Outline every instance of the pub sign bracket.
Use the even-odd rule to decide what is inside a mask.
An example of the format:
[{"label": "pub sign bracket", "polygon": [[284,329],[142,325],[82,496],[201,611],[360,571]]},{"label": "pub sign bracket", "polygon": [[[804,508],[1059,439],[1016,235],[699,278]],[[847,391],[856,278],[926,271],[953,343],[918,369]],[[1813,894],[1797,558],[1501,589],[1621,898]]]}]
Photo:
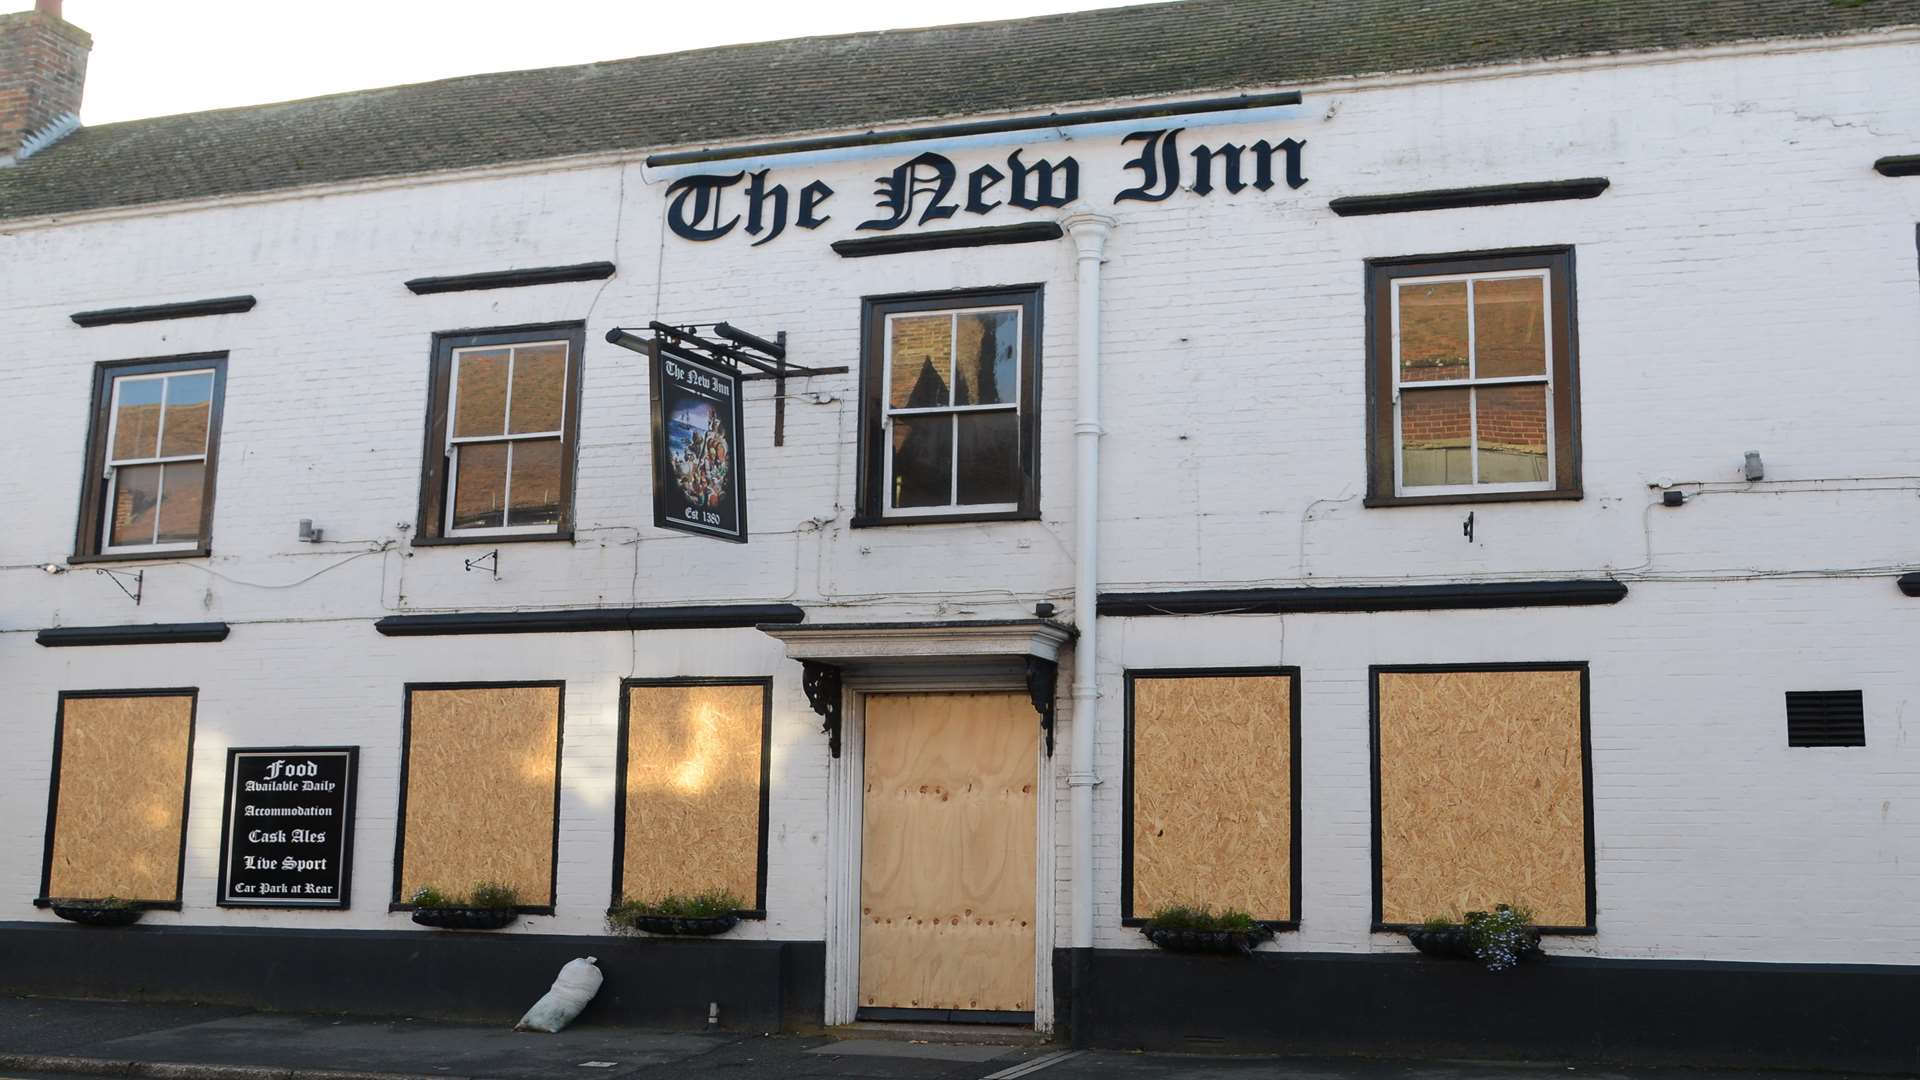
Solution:
[{"label": "pub sign bracket", "polygon": [[[720,367],[732,373],[741,383],[774,379],[774,446],[783,446],[787,378],[848,373],[847,365],[820,368],[788,363],[786,356],[786,331],[780,331],[770,340],[740,329],[728,323],[670,325],[654,319],[646,327],[654,334],[650,340],[618,326],[607,332],[606,339],[613,344],[650,356],[657,354]],[[701,336],[702,327],[708,327],[725,342]]]}]

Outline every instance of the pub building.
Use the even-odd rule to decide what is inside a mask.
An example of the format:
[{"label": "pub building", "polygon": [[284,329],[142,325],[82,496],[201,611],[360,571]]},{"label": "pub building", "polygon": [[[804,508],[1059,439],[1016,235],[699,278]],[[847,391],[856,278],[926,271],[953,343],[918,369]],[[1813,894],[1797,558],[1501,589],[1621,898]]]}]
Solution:
[{"label": "pub building", "polygon": [[[1084,1046],[1517,1056],[1902,1070],[1920,1063],[1920,667],[1920,258],[1920,3],[1210,0],[702,50],[95,126],[76,120],[90,38],[49,1],[0,21],[0,282],[6,329],[0,548],[0,991],[242,1003],[275,1009],[513,1018],[571,957],[596,954],[608,978],[586,1022],[766,1031],[927,1020],[1020,1025]],[[1415,950],[1409,931],[1507,904],[1540,928],[1541,952],[1508,970]],[[612,906],[725,891],[738,924],[708,937],[609,933]],[[1179,904],[1249,915],[1246,955],[1179,952],[1141,930]],[[421,889],[470,906],[482,885],[513,891],[502,928],[449,930]]]}]

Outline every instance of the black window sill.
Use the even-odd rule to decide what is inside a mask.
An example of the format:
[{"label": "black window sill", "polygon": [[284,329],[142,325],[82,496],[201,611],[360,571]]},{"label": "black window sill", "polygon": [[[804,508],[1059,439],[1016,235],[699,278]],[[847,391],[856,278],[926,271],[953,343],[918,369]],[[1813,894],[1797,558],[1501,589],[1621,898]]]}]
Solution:
[{"label": "black window sill", "polygon": [[[556,913],[554,905],[538,906],[531,906],[524,905],[515,907],[511,910],[520,915],[543,916],[552,916]],[[389,903],[389,912],[412,912],[420,909],[415,905],[408,903]],[[462,905],[450,905],[457,908]]]},{"label": "black window sill", "polygon": [[[182,902],[176,901],[128,901],[128,907],[144,911],[182,911]],[[36,897],[32,902],[34,907],[42,909],[51,908],[56,902],[56,898]],[[63,901],[67,898],[57,898]]]},{"label": "black window sill", "polygon": [[1581,500],[1584,496],[1582,491],[1575,489],[1564,491],[1522,491],[1471,493],[1425,496],[1366,496],[1362,505],[1369,508],[1383,508],[1409,506],[1526,502],[1560,502]]},{"label": "black window sill", "polygon": [[[1570,937],[1597,936],[1597,925],[1583,926],[1540,926],[1534,927],[1540,935]],[[1416,923],[1395,924],[1375,922],[1370,928],[1372,933],[1403,935],[1408,931],[1422,929],[1424,924]]]},{"label": "black window sill", "polygon": [[[767,917],[766,909],[740,909],[729,913],[743,921],[764,921]],[[605,914],[612,915],[619,909],[610,907]]]},{"label": "black window sill", "polygon": [[[1298,920],[1267,920],[1255,919],[1255,925],[1277,933],[1298,932],[1300,925]],[[1147,925],[1152,920],[1147,917],[1128,916],[1122,918],[1121,925],[1126,928],[1136,929]]]},{"label": "black window sill", "polygon": [[210,558],[210,547],[163,552],[133,552],[102,554],[77,554],[69,556],[66,561],[70,565],[83,565],[97,563],[160,562],[184,559]]},{"label": "black window sill", "polygon": [[849,522],[850,528],[864,528],[945,524],[955,524],[1042,520],[1039,511],[1012,511],[989,513],[961,513],[896,517],[856,514]]},{"label": "black window sill", "polygon": [[489,546],[506,543],[549,542],[574,542],[575,536],[571,529],[556,533],[524,534],[506,534],[494,536],[416,537],[410,542],[413,547],[459,546]]}]

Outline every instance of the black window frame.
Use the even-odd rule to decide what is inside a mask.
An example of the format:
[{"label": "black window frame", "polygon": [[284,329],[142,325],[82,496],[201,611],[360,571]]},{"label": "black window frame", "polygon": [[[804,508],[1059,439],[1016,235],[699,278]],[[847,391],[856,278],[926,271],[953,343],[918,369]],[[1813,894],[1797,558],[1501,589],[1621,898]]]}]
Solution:
[{"label": "black window frame", "polygon": [[1591,720],[1592,688],[1590,665],[1588,661],[1533,661],[1418,664],[1372,664],[1368,669],[1371,902],[1371,933],[1404,933],[1418,925],[1384,921],[1384,894],[1380,715],[1381,711],[1380,676],[1384,674],[1427,674],[1450,673],[1485,674],[1528,672],[1575,672],[1580,676],[1579,741],[1581,756],[1585,923],[1581,925],[1545,925],[1537,927],[1540,933],[1559,936],[1591,936],[1597,934],[1597,837],[1594,812],[1594,757]]},{"label": "black window frame", "polygon": [[[1040,380],[1044,284],[1034,283],[930,292],[888,294],[862,297],[859,431],[856,504],[852,528],[994,521],[1036,520],[1040,519]],[[1019,306],[1022,312],[1019,426],[1020,440],[1021,491],[1014,510],[980,512],[957,509],[953,512],[892,516],[886,514],[886,492],[884,432],[885,389],[884,382],[886,320],[889,315],[939,312],[983,306]]]},{"label": "black window frame", "polygon": [[1146,925],[1151,920],[1135,908],[1135,825],[1137,792],[1135,786],[1135,722],[1136,686],[1142,680],[1261,678],[1283,677],[1289,679],[1289,805],[1286,811],[1290,820],[1288,903],[1291,918],[1280,920],[1255,918],[1255,923],[1277,932],[1297,932],[1301,923],[1302,875],[1301,711],[1302,705],[1301,668],[1295,664],[1286,666],[1222,667],[1129,668],[1124,671],[1121,866],[1121,925],[1130,929]]},{"label": "black window frame", "polygon": [[[1521,248],[1375,258],[1365,260],[1367,468],[1366,507],[1477,503],[1576,500],[1583,498],[1575,248],[1572,244]],[[1397,491],[1391,288],[1401,278],[1483,273],[1544,268],[1549,274],[1549,296],[1553,314],[1550,410],[1554,426],[1551,442],[1554,467],[1553,486],[1549,489],[1407,494]]]},{"label": "black window frame", "polygon": [[[89,427],[73,552],[67,561],[72,564],[204,558],[210,556],[221,430],[223,424],[228,352],[223,350],[102,362],[95,364],[92,382]],[[104,533],[108,482],[104,475],[108,456],[107,438],[112,426],[110,412],[115,380],[124,377],[167,373],[211,368],[214,374],[210,404],[198,544],[191,548],[159,548],[149,551],[107,552]]]},{"label": "black window frame", "polygon": [[[413,546],[465,545],[574,540],[579,419],[586,334],[584,321],[572,321],[434,332],[430,354],[427,406],[417,518]],[[445,518],[450,471],[446,445],[446,429],[451,410],[452,358],[456,349],[522,344],[564,339],[569,347],[561,441],[563,503],[558,521],[552,531],[446,535]]]}]

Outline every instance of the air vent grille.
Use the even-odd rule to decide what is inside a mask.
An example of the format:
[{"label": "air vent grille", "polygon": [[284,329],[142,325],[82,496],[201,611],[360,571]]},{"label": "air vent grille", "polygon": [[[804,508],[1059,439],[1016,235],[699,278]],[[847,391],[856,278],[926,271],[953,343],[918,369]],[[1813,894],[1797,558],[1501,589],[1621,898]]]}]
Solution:
[{"label": "air vent grille", "polygon": [[1786,692],[1789,747],[1840,747],[1865,745],[1863,695],[1860,690]]}]

